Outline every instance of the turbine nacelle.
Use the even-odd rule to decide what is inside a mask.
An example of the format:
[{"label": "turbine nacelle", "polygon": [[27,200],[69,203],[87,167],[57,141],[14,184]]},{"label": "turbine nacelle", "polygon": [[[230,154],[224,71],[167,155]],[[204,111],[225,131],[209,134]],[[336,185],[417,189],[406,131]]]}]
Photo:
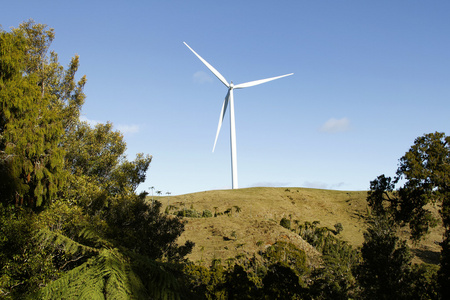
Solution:
[{"label": "turbine nacelle", "polygon": [[293,75],[293,73],[275,77],[253,81],[240,84],[234,85],[232,81],[229,84],[227,81],[218,71],[199,55],[190,47],[184,42],[184,43],[205,65],[209,70],[229,89],[223,103],[222,108],[220,115],[219,120],[216,136],[213,148],[213,153],[215,148],[218,137],[223,121],[228,105],[230,103],[230,136],[231,152],[232,174],[232,188],[234,189],[238,188],[237,177],[237,170],[236,147],[235,118],[234,113],[234,108],[233,89],[239,89],[249,87],[257,85],[277,79],[288,76]]}]

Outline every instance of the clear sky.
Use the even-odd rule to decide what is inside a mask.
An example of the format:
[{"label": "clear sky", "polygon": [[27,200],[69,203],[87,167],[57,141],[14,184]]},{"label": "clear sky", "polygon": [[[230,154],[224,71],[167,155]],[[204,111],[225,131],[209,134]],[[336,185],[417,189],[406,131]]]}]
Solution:
[{"label": "clear sky", "polygon": [[214,154],[212,150],[222,103],[227,91],[225,86],[182,44],[184,40],[228,80],[236,84],[293,72],[294,75],[257,86],[235,91],[239,187],[267,186],[323,188],[345,190],[367,190],[369,182],[381,174],[394,175],[400,157],[409,149],[417,136],[436,131],[450,133],[450,1],[202,1],[17,1],[4,2],[0,11],[0,23],[5,31],[31,18],[55,29],[56,38],[51,48],[58,53],[62,65],[68,65],[75,53],[80,55],[79,77],[85,74],[88,80],[85,90],[87,97],[82,113],[84,119],[93,122],[111,122],[123,132],[128,146],[127,155],[131,161],[139,151],[154,156],[141,191],[152,186],[164,193],[180,194],[231,187],[229,119],[227,114]]}]

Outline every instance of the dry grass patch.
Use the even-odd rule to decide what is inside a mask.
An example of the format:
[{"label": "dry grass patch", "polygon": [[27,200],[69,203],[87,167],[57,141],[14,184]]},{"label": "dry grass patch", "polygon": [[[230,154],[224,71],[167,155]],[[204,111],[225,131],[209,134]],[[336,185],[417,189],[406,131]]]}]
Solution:
[{"label": "dry grass patch", "polygon": [[[288,230],[279,225],[282,218],[291,219],[291,228],[295,229],[297,225],[306,222],[320,221],[320,225],[333,229],[335,224],[342,223],[343,231],[338,235],[344,240],[356,247],[361,246],[364,240],[363,233],[366,227],[367,207],[366,199],[367,191],[340,191],[299,188],[271,188],[260,187],[232,190],[216,190],[176,196],[156,197],[163,204],[163,211],[169,205],[176,210],[193,208],[201,214],[204,209],[220,215],[210,218],[185,218],[187,222],[185,231],[180,238],[180,244],[189,239],[194,241],[196,245],[193,252],[187,257],[194,261],[203,261],[209,264],[213,258],[218,258],[224,261],[228,258],[243,254],[252,255],[279,240],[287,240],[295,244],[306,252],[311,261],[315,260],[319,254],[315,249],[295,233]],[[442,228],[435,228],[420,245],[411,245],[418,256],[415,261],[420,262],[437,256],[441,247],[435,243],[442,238]],[[232,211],[227,214],[219,214],[228,211]]]}]

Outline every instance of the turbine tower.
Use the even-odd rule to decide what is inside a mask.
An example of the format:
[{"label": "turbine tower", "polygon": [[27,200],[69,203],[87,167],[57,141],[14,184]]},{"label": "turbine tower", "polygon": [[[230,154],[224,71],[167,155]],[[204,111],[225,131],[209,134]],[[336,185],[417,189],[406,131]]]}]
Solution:
[{"label": "turbine tower", "polygon": [[226,79],[212,66],[198,54],[185,42],[183,42],[207,67],[228,89],[228,91],[223,103],[220,115],[219,120],[216,136],[213,148],[213,152],[214,152],[217,140],[228,105],[229,103],[230,109],[230,135],[231,157],[232,181],[232,188],[237,190],[238,186],[237,165],[236,142],[235,115],[234,106],[234,102],[233,89],[240,89],[257,85],[288,76],[293,75],[293,73],[275,77],[253,81],[240,84],[234,85],[232,81],[229,84]]}]

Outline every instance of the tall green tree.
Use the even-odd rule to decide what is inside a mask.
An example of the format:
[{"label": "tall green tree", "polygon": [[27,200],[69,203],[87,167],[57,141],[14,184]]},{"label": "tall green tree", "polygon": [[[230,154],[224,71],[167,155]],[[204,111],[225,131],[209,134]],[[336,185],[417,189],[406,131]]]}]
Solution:
[{"label": "tall green tree", "polygon": [[29,20],[10,32],[0,31],[0,52],[1,56],[0,69],[0,169],[2,173],[1,178],[6,179],[0,188],[3,203],[13,203],[34,208],[50,203],[56,196],[58,188],[63,181],[64,151],[60,146],[65,131],[78,117],[79,110],[84,100],[83,88],[85,83],[84,76],[79,82],[75,83],[74,75],[78,67],[78,57],[73,58],[67,71],[58,64],[56,52],[48,52],[49,47],[54,38],[54,31],[42,25]]},{"label": "tall green tree", "polygon": [[[435,132],[417,138],[409,150],[400,160],[396,176],[393,180],[383,175],[371,182],[371,190],[368,197],[369,204],[378,215],[387,215],[393,217],[399,225],[409,225],[412,239],[417,241],[424,235],[429,232],[429,228],[437,225],[440,220],[445,230],[442,244],[441,259],[441,267],[439,273],[439,280],[441,288],[441,297],[450,298],[450,248],[449,244],[450,228],[450,138],[443,133]],[[432,204],[440,207],[439,214],[440,218],[434,215],[430,208]],[[401,180],[405,182],[397,189],[394,188]]]},{"label": "tall green tree", "polygon": [[362,263],[357,267],[358,279],[360,284],[363,289],[362,296],[366,299],[410,299],[411,283],[410,279],[412,254],[407,246],[405,241],[400,241],[396,234],[396,228],[395,223],[384,216],[376,217],[370,221],[368,229],[364,234],[365,240],[361,249]]}]

